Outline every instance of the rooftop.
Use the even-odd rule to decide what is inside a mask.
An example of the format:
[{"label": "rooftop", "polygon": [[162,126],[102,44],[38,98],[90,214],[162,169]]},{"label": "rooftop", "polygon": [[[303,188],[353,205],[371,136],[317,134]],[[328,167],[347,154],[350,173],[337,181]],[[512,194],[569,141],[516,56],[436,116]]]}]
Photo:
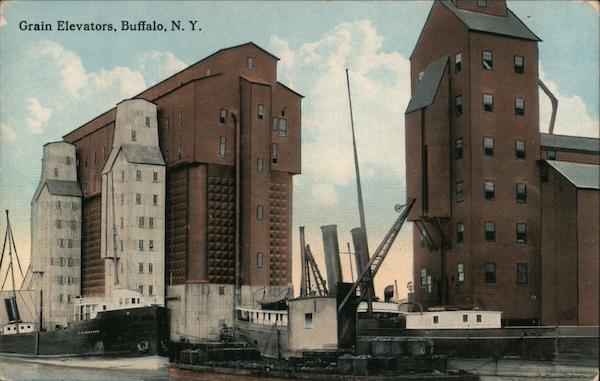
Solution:
[{"label": "rooftop", "polygon": [[543,147],[549,147],[558,149],[562,149],[584,151],[598,153],[600,153],[600,139],[588,137],[571,136],[563,135],[557,135],[546,133],[540,133],[540,145]]},{"label": "rooftop", "polygon": [[419,110],[432,104],[435,98],[449,58],[448,56],[445,56],[440,59],[428,65],[424,72],[423,76],[416,88],[415,92],[411,98],[409,103],[405,112],[407,114]]},{"label": "rooftop", "polygon": [[586,164],[551,160],[547,160],[546,162],[575,186],[580,189],[600,189],[600,166],[593,164]]}]

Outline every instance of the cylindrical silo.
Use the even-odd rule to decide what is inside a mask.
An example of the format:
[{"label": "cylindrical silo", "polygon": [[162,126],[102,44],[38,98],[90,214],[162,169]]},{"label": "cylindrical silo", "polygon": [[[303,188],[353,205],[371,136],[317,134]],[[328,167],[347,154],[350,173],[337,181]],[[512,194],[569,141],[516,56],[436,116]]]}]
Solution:
[{"label": "cylindrical silo", "polygon": [[334,296],[337,294],[337,286],[338,282],[342,281],[342,275],[339,252],[339,248],[337,232],[337,225],[327,225],[321,227],[323,238],[324,253],[327,276],[327,286],[329,291],[329,295]]}]

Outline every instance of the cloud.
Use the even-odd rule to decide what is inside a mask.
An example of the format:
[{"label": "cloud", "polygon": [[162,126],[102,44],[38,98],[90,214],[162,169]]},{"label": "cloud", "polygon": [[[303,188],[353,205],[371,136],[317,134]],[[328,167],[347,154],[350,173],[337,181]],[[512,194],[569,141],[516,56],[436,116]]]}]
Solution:
[{"label": "cloud", "polygon": [[[557,85],[551,80],[546,78],[543,68],[540,64],[539,76],[558,100],[558,106],[555,124],[554,133],[564,135],[585,136],[598,138],[600,130],[598,120],[590,116],[586,104],[580,96],[576,95],[568,96],[562,95]],[[540,90],[539,94],[540,120],[540,131],[548,131],[552,110],[552,106],[550,101],[544,92]]]},{"label": "cloud", "polygon": [[0,3],[0,28],[1,28],[7,25],[7,22],[4,16],[4,13],[9,3],[9,0],[7,0]]},{"label": "cloud", "polygon": [[155,51],[149,51],[141,54],[138,60],[138,65],[147,83],[153,84],[157,83],[182,70],[188,66],[186,63],[180,60],[172,53],[168,51],[163,52]]},{"label": "cloud", "polygon": [[37,134],[41,134],[44,129],[44,125],[51,117],[53,113],[53,109],[44,107],[37,98],[28,98],[28,110],[29,116],[26,120],[26,123],[32,133]]},{"label": "cloud", "polygon": [[0,139],[9,142],[13,142],[17,140],[17,136],[13,129],[12,129],[7,125],[3,123],[0,122]]},{"label": "cloud", "polygon": [[316,199],[321,205],[326,206],[330,206],[336,204],[338,200],[334,186],[329,184],[316,184],[311,187],[311,192],[313,199]]}]

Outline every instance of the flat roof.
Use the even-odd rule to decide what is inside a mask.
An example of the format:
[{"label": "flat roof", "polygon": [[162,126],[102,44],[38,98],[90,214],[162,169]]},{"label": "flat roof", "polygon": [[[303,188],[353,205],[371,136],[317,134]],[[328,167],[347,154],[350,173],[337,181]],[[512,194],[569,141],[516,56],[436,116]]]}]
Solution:
[{"label": "flat roof", "polygon": [[600,189],[600,165],[568,162],[564,161],[546,160],[546,162],[575,186],[579,189]]}]

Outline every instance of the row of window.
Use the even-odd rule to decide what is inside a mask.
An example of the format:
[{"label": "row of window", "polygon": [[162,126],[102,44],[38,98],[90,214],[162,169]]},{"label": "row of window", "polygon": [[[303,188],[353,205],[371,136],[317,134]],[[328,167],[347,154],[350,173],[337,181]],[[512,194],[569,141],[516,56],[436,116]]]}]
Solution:
[{"label": "row of window", "polygon": [[57,241],[57,247],[62,248],[64,248],[66,242],[66,247],[69,248],[73,248],[73,242],[75,242],[71,239],[58,238]]},{"label": "row of window", "polygon": [[50,265],[53,266],[58,266],[62,267],[66,266],[71,267],[75,266],[76,262],[74,258],[69,257],[67,258],[63,257],[59,257],[57,258],[51,257],[50,260]]},{"label": "row of window", "polygon": [[[483,152],[484,156],[489,157],[494,157],[494,137],[483,137]],[[518,159],[526,159],[526,142],[518,139],[515,143],[515,157]],[[458,160],[462,159],[464,155],[464,141],[462,137],[455,140],[455,159]]]},{"label": "row of window", "polygon": [[[489,71],[493,70],[493,52],[488,50],[482,50],[481,58],[482,60],[482,69]],[[524,61],[525,63],[524,57],[520,55],[514,55],[513,62],[513,67],[514,73],[523,74],[525,70]],[[462,54],[458,52],[455,56],[455,72],[462,72]]]},{"label": "row of window", "polygon": [[[156,247],[155,244],[154,240],[148,240],[148,246],[147,246],[149,251],[154,251]],[[145,245],[145,241],[143,240],[138,240],[138,251],[144,251]],[[120,239],[119,244],[119,249],[122,253],[124,250],[124,241]]]},{"label": "row of window", "polygon": [[57,284],[61,285],[68,284],[66,285],[71,285],[76,283],[78,279],[74,277],[70,276],[66,276],[60,275],[56,277],[57,279]]},{"label": "row of window", "polygon": [[[517,203],[527,203],[527,188],[526,184],[522,183],[517,183],[515,189],[515,199]],[[483,187],[484,191],[484,200],[489,201],[495,201],[495,181],[484,181]],[[460,181],[456,183],[456,202],[459,203],[464,201],[464,183]]]},{"label": "row of window", "polygon": [[[141,204],[143,203],[142,194],[140,193],[136,193],[135,200],[136,204]],[[152,204],[153,206],[157,206],[158,204],[158,195],[154,194],[152,196]],[[121,198],[120,202],[122,206],[123,205],[125,204],[125,194],[121,194]]]},{"label": "row of window", "polygon": [[[482,94],[482,107],[484,111],[489,112],[493,112],[494,106],[494,99],[492,94]],[[523,98],[515,98],[514,103],[514,109],[515,115],[520,116],[525,116],[525,102]],[[459,116],[463,114],[463,108],[464,100],[462,95],[455,96],[455,115]]]},{"label": "row of window", "polygon": [[[143,274],[145,270],[145,264],[143,263],[138,263],[138,272],[139,274]],[[152,274],[153,272],[153,263],[148,263],[147,266],[147,272],[148,274]]]},{"label": "row of window", "polygon": [[[516,263],[516,283],[520,285],[525,285],[528,281],[528,267],[527,263]],[[484,278],[486,283],[495,283],[497,278],[496,266],[496,262],[487,262],[484,266],[485,273]],[[432,277],[428,273],[426,268],[421,268],[420,273],[420,282],[421,288],[426,288],[429,294],[432,292]],[[465,280],[465,268],[463,263],[457,264],[456,281],[462,284]]]},{"label": "row of window", "polygon": [[66,303],[71,304],[74,298],[71,294],[59,294],[57,298],[58,303],[62,304]]},{"label": "row of window", "polygon": [[[527,244],[527,223],[516,223],[516,227],[515,234],[517,244]],[[484,222],[484,237],[487,242],[495,242],[496,238],[496,227],[495,222]],[[464,243],[465,232],[465,228],[463,223],[457,223],[456,230],[456,243],[459,244]],[[422,248],[426,247],[427,239],[423,233],[420,238],[420,247]]]},{"label": "row of window", "polygon": [[[152,285],[148,285],[147,291],[148,289],[148,295],[154,295],[154,286]],[[143,295],[145,290],[145,289],[144,285],[139,285],[138,288],[139,293]]]},{"label": "row of window", "polygon": [[[141,228],[145,228],[146,217],[138,217],[138,227]],[[148,217],[147,219],[149,228],[154,228],[155,226],[155,221],[154,217]],[[124,218],[122,216],[120,219],[120,227],[122,230],[124,222]]]},{"label": "row of window", "polygon": [[77,221],[73,220],[71,220],[65,221],[59,219],[55,220],[55,227],[58,229],[62,229],[64,225],[70,227],[71,230],[76,230],[77,226]]},{"label": "row of window", "polygon": [[76,211],[78,207],[78,203],[74,201],[72,202],[67,202],[55,201],[55,208],[62,211],[63,207],[68,210],[69,208],[73,211]]},{"label": "row of window", "polygon": [[[141,170],[136,170],[136,181],[143,181],[143,171]],[[153,171],[152,174],[152,181],[154,182],[158,182],[159,180],[159,175],[157,171]],[[125,171],[121,171],[121,181],[125,183],[126,178],[126,174]]]}]

